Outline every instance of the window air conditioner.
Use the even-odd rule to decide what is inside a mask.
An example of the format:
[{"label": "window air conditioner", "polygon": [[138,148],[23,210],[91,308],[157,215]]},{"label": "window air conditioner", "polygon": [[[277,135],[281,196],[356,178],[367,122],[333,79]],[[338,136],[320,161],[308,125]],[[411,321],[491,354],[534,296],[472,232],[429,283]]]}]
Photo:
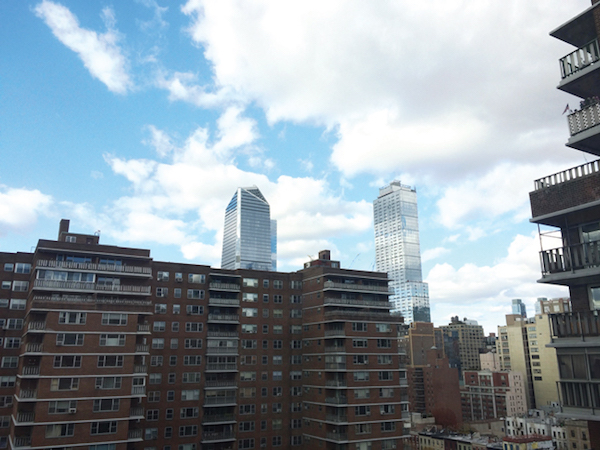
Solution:
[{"label": "window air conditioner", "polygon": [[77,408],[69,408],[69,414],[75,414],[77,412]]}]

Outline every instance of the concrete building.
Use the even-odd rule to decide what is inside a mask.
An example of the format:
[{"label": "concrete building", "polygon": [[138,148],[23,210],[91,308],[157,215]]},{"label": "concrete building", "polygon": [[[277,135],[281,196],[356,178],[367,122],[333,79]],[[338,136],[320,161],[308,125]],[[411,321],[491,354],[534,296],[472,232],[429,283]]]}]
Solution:
[{"label": "concrete building", "polygon": [[484,340],[483,327],[478,325],[476,321],[465,319],[461,321],[457,316],[452,318],[451,324],[439,327],[446,336],[454,336],[458,339],[460,363],[462,375],[466,371],[480,370],[480,353],[484,353]]},{"label": "concrete building", "polygon": [[410,323],[414,321],[431,322],[430,311],[428,285],[423,281],[422,276],[418,221],[417,198],[416,190],[397,181],[393,181],[387,186],[380,189],[378,198],[373,202],[375,242],[376,266],[377,270],[388,274],[393,292],[390,299],[394,306],[394,310],[402,313],[406,323]]},{"label": "concrete building", "polygon": [[[549,345],[556,349],[559,368],[559,379],[557,385],[562,414],[566,417],[588,421],[590,448],[600,448],[600,322],[597,311],[600,305],[600,254],[598,250],[600,239],[600,160],[596,160],[535,180],[534,191],[530,193],[532,220],[545,234],[549,229],[558,239],[552,239],[558,244],[553,248],[546,247],[543,238],[540,256],[542,277],[539,282],[567,286],[573,312],[550,313],[552,339]],[[600,2],[593,0],[592,5],[551,32],[552,36],[574,46],[573,51],[559,59],[561,78],[557,88],[581,98],[580,109],[568,115],[570,137],[566,145],[600,157],[600,128],[598,121],[600,86],[600,48],[598,43],[600,18]]]},{"label": "concrete building", "polygon": [[144,449],[212,450],[262,448],[319,448],[334,450],[345,448],[388,449],[399,447],[408,415],[406,372],[400,367],[396,336],[402,319],[389,313],[387,274],[343,269],[324,251],[300,271],[288,273],[244,269],[226,270],[200,265],[153,261],[149,250],[101,245],[98,236],[73,233],[63,219],[57,241],[40,239],[34,253],[0,253],[1,319],[0,394],[0,447],[19,449],[139,450]]},{"label": "concrete building", "polygon": [[244,188],[239,187],[226,208],[224,225],[222,258],[221,267],[225,269],[250,269],[272,271],[276,270],[276,232],[277,228],[276,221],[270,219],[270,205],[256,186]]}]

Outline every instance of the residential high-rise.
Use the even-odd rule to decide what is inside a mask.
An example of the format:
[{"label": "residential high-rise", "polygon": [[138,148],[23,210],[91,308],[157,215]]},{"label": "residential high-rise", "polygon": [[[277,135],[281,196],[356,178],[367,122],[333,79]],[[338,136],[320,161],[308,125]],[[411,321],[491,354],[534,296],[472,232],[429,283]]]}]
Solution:
[{"label": "residential high-rise", "polygon": [[276,221],[270,219],[270,205],[256,186],[244,188],[239,187],[226,208],[224,225],[222,259],[221,265],[222,269],[248,269],[272,271],[276,270]]},{"label": "residential high-rise", "polygon": [[430,322],[430,311],[428,285],[422,279],[416,190],[397,181],[393,181],[387,186],[380,188],[378,197],[374,202],[374,221],[376,266],[377,270],[388,274],[393,292],[390,298],[395,311],[400,311],[408,324],[414,321]]},{"label": "residential high-rise", "polygon": [[382,450],[399,449],[408,416],[406,370],[400,365],[397,336],[402,317],[391,315],[386,274],[344,269],[324,251],[300,271],[285,273],[242,269],[234,270],[216,269],[203,265],[153,261],[148,250],[99,244],[99,236],[72,233],[67,220],[62,220],[58,240],[40,240],[34,253],[0,253],[0,449],[112,450],[175,449],[179,450],[306,449],[340,450],[344,448]]},{"label": "residential high-rise", "polygon": [[[542,277],[538,282],[568,286],[572,311],[550,313],[551,331],[551,346],[555,348],[558,360],[559,376],[557,387],[563,417],[587,420],[590,434],[589,448],[600,448],[600,317],[598,313],[600,306],[600,160],[596,160],[536,180],[530,196],[532,219],[544,232],[549,228],[559,239],[553,239],[556,248],[547,248],[543,239],[540,257]],[[551,32],[551,35],[575,47],[573,51],[560,59],[561,79],[557,88],[581,98],[580,108],[567,116],[571,136],[566,145],[600,157],[600,102],[598,98],[600,94],[600,1],[593,0],[592,5]]]},{"label": "residential high-rise", "polygon": [[[458,340],[460,367],[460,372],[461,380],[463,379],[462,374],[466,371],[480,370],[481,364],[479,355],[485,351],[484,340],[483,327],[474,320],[465,319],[461,321],[457,316],[451,318],[451,323],[447,325],[439,327],[446,337]],[[448,345],[449,349],[452,346]]]}]

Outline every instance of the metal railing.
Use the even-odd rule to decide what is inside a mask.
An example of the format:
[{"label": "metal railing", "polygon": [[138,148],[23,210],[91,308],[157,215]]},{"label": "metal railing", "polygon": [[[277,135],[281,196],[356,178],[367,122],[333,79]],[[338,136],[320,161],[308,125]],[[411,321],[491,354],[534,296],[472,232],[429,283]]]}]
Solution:
[{"label": "metal railing", "polygon": [[591,128],[600,124],[600,102],[599,102],[592,105],[585,107],[578,111],[574,112],[568,116],[568,122],[570,134],[572,136]]},{"label": "metal railing", "polygon": [[241,302],[237,299],[231,299],[213,298],[209,298],[209,305],[213,305],[234,306],[239,306]]},{"label": "metal railing", "polygon": [[237,403],[237,399],[234,395],[229,397],[208,397],[204,398],[204,405],[214,405],[229,404],[233,404]]},{"label": "metal railing", "polygon": [[130,417],[144,416],[144,407],[133,407],[131,408],[130,409]]},{"label": "metal railing", "polygon": [[143,433],[141,429],[132,429],[128,431],[128,439],[130,440],[137,439],[135,440],[142,439],[142,437]]},{"label": "metal railing", "polygon": [[14,440],[13,445],[15,448],[22,447],[30,447],[31,445],[31,436],[16,436]]},{"label": "metal railing", "polygon": [[344,370],[346,369],[346,363],[336,363],[326,362],[325,365],[325,369]]},{"label": "metal railing", "polygon": [[324,336],[328,337],[335,336],[345,336],[346,334],[344,329],[328,329],[324,330]]},{"label": "metal railing", "polygon": [[28,330],[33,331],[44,331],[46,328],[46,323],[43,321],[30,321],[28,324]]},{"label": "metal railing", "polygon": [[136,352],[139,353],[145,353],[149,352],[149,345],[145,344],[137,344],[136,347]]},{"label": "metal railing", "polygon": [[39,375],[40,373],[40,366],[23,366],[23,369],[22,374],[25,375]]},{"label": "metal railing", "polygon": [[43,344],[41,343],[27,343],[26,346],[26,352],[39,353],[41,353],[43,350]]},{"label": "metal railing", "polygon": [[237,387],[237,382],[234,380],[206,380],[205,383],[205,387]]},{"label": "metal railing", "polygon": [[327,438],[333,440],[340,441],[344,441],[348,440],[348,435],[349,434],[345,433],[327,432],[326,435]]},{"label": "metal railing", "polygon": [[209,289],[221,290],[240,291],[240,285],[233,283],[228,283],[213,282],[209,283]]},{"label": "metal railing", "polygon": [[349,299],[334,298],[330,297],[324,297],[324,305],[331,304],[337,304],[353,306],[358,306],[379,307],[389,309],[392,307],[392,304],[388,301],[363,300]]},{"label": "metal railing", "polygon": [[534,181],[534,189],[537,191],[580,178],[588,176],[588,175],[600,172],[600,160],[596,160],[591,162],[562,171],[539,179]]},{"label": "metal railing", "polygon": [[552,333],[552,338],[569,338],[573,337],[582,338],[596,336],[600,336],[600,318],[599,311],[582,311],[580,312],[569,312],[553,314],[549,315]]},{"label": "metal railing", "polygon": [[207,331],[207,337],[211,338],[212,337],[231,337],[235,338],[239,337],[239,333],[235,331]]},{"label": "metal railing", "polygon": [[327,397],[325,400],[326,403],[333,404],[347,404],[348,402],[348,398],[345,396],[336,396],[334,397]]},{"label": "metal railing", "polygon": [[207,347],[207,354],[237,354],[238,352],[238,348],[236,347]]},{"label": "metal railing", "polygon": [[134,373],[147,373],[147,365],[135,365],[134,368]]},{"label": "metal railing", "polygon": [[600,241],[590,242],[547,250],[540,251],[542,275],[548,275],[554,273],[568,272],[593,267],[600,265]]},{"label": "metal railing", "polygon": [[600,60],[600,50],[597,38],[570,53],[559,60],[560,67],[562,80],[591,65]]},{"label": "metal railing", "polygon": [[343,283],[330,281],[326,281],[323,285],[324,288],[331,288],[344,290],[357,291],[365,291],[386,293],[392,293],[387,285],[372,285],[368,284],[348,283]]},{"label": "metal railing", "polygon": [[150,332],[150,324],[138,324],[137,329],[138,332]]},{"label": "metal railing", "polygon": [[211,441],[226,440],[235,439],[236,435],[231,431],[225,431],[221,432],[203,432],[202,435],[202,440],[205,441]]},{"label": "metal railing", "polygon": [[337,415],[327,414],[326,417],[326,421],[335,422],[346,422],[348,421],[348,417],[345,415]]},{"label": "metal railing", "polygon": [[132,389],[132,395],[145,395],[146,391],[146,387],[144,386],[133,386]]},{"label": "metal railing", "polygon": [[213,423],[220,422],[235,421],[237,417],[233,414],[209,414],[211,415],[204,414],[202,418],[202,423]]},{"label": "metal railing", "polygon": [[329,387],[347,387],[347,382],[344,380],[327,380],[326,382],[326,386]]},{"label": "metal railing", "polygon": [[34,422],[35,417],[35,413],[33,412],[26,412],[18,411],[16,417],[16,422],[21,423],[27,423]]},{"label": "metal railing", "polygon": [[208,363],[206,366],[206,370],[237,370],[237,363]]},{"label": "metal railing", "polygon": [[38,260],[36,263],[36,267],[45,267],[63,269],[69,269],[93,271],[106,272],[112,272],[128,274],[152,275],[152,271],[150,267],[144,267],[124,265],[87,263],[66,261],[44,260]]},{"label": "metal railing", "polygon": [[231,314],[208,314],[208,321],[230,321],[228,322],[235,321],[235,322],[239,321],[239,315]]},{"label": "metal railing", "polygon": [[33,399],[37,398],[37,390],[33,389],[21,389],[19,392],[19,397],[22,399]]},{"label": "metal railing", "polygon": [[87,282],[68,281],[50,280],[39,280],[39,279],[34,282],[34,288],[66,289],[78,290],[97,291],[106,292],[104,291],[115,292],[148,294],[151,294],[151,286],[130,285],[110,284],[102,284]]}]

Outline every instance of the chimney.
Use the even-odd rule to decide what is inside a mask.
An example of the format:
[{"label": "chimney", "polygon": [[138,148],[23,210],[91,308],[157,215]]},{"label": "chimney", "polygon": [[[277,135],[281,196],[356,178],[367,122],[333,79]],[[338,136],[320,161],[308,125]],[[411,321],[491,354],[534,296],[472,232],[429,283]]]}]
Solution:
[{"label": "chimney", "polygon": [[58,240],[60,240],[62,235],[68,233],[69,231],[70,220],[68,219],[61,219],[59,227],[59,231]]}]

